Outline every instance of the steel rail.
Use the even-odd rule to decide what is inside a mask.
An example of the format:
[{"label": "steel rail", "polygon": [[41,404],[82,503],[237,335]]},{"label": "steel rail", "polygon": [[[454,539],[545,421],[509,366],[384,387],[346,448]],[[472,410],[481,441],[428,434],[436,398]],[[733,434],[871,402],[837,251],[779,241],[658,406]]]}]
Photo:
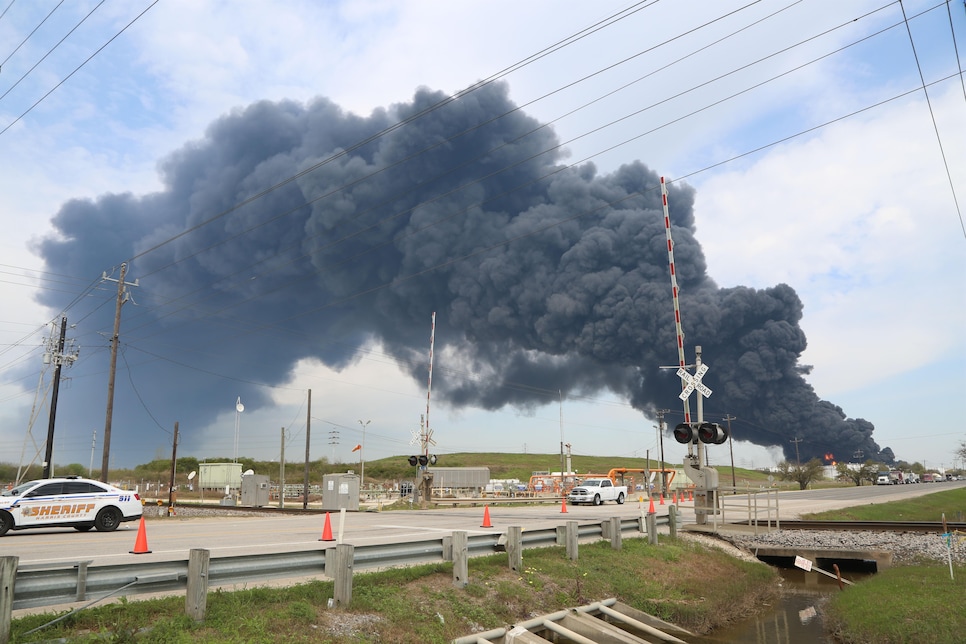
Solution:
[{"label": "steel rail", "polygon": [[[101,598],[186,590],[189,559],[161,562],[140,562],[101,566],[77,566],[80,562],[64,563],[60,567],[25,564],[17,569],[12,606],[13,610],[61,605]],[[335,542],[323,542],[319,549],[261,554],[211,557],[207,574],[209,587],[222,587],[251,582],[324,576],[327,550],[334,549]],[[451,534],[428,539],[384,544],[355,546],[353,561],[353,570],[370,570],[427,563],[445,562],[451,559]],[[524,548],[545,547],[561,543],[563,527],[524,530],[522,538]],[[496,554],[503,533],[468,535],[467,550],[470,557]],[[578,538],[588,540],[601,537],[604,532],[602,524],[611,520],[605,519],[599,523],[578,525]],[[621,532],[639,533],[639,519],[625,519],[620,522]],[[668,526],[668,516],[657,516],[658,525]]]},{"label": "steel rail", "polygon": [[910,521],[844,521],[822,520],[784,520],[780,521],[782,530],[815,530],[838,531],[871,531],[894,532],[942,533],[955,530],[966,531],[966,522],[946,522],[946,531],[942,522]]}]

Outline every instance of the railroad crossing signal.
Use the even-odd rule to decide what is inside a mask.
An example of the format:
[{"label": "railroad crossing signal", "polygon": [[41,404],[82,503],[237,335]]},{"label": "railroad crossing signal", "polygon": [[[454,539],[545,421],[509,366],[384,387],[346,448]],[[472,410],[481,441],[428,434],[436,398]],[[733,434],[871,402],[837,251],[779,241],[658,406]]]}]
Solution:
[{"label": "railroad crossing signal", "polygon": [[727,441],[729,437],[729,433],[726,427],[722,427],[716,423],[706,422],[698,423],[683,423],[679,424],[674,428],[673,433],[675,440],[680,443],[684,444],[699,440],[703,443],[710,444],[722,444]]},{"label": "railroad crossing signal", "polygon": [[425,467],[428,465],[435,465],[437,461],[436,455],[427,455],[413,455],[408,458],[408,461],[411,466],[420,466]]},{"label": "railroad crossing signal", "polygon": [[708,365],[702,364],[698,368],[693,376],[686,370],[682,367],[678,369],[677,374],[681,379],[685,386],[678,398],[685,402],[696,388],[702,396],[707,397],[711,396],[712,390],[703,384],[701,381],[703,377],[709,369]]}]

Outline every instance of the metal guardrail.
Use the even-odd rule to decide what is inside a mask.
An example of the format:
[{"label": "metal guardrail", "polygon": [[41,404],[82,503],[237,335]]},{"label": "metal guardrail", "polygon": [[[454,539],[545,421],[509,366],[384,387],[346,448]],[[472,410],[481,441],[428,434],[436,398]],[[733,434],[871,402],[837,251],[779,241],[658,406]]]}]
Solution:
[{"label": "metal guardrail", "polygon": [[[25,564],[17,568],[12,610],[62,605],[86,599],[92,600],[113,595],[122,596],[186,590],[188,570],[188,559],[163,562],[143,562],[103,566],[87,566],[85,562],[70,562],[53,567]],[[212,587],[252,582],[311,576],[325,574],[326,551],[336,545],[332,542],[314,550],[210,558],[207,583]],[[366,570],[447,561],[450,535],[424,540],[354,547],[353,570]],[[563,527],[524,530],[522,536],[523,548],[546,547],[561,543]],[[502,533],[468,535],[467,551],[470,557],[497,553]],[[602,538],[605,524],[611,519],[605,519],[600,523],[578,525],[578,539]],[[640,520],[633,518],[620,520],[620,531],[640,533]],[[657,517],[658,525],[668,526],[667,515]]]}]

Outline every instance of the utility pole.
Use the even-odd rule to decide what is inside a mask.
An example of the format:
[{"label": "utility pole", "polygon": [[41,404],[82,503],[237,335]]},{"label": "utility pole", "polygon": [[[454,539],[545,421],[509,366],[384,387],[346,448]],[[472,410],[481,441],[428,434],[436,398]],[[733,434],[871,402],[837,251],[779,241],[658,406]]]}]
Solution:
[{"label": "utility pole", "polygon": [[108,278],[105,272],[102,276],[102,281],[117,281],[118,285],[117,291],[115,317],[111,342],[111,352],[106,413],[101,475],[100,480],[107,484],[110,460],[110,448],[113,408],[116,370],[116,362],[119,339],[119,334],[122,306],[130,298],[125,286],[138,286],[137,280],[133,283],[124,282],[127,269],[127,263],[121,263],[119,279]]},{"label": "utility pole", "polygon": [[[565,485],[565,476],[564,445],[563,413],[562,408],[562,390],[558,389],[559,415],[560,437],[560,493],[565,496],[567,492]],[[526,454],[526,447],[524,451]]]},{"label": "utility pole", "polygon": [[668,409],[661,409],[657,411],[659,423],[659,438],[660,448],[661,470],[661,488],[662,494],[667,494],[666,480],[666,476],[664,471],[665,467],[663,443],[664,423],[664,415],[671,411]]},{"label": "utility pole", "polygon": [[174,427],[173,447],[172,452],[172,458],[170,474],[168,508],[168,515],[170,516],[173,512],[176,466],[176,457],[179,434],[179,424],[176,420]]},{"label": "utility pole", "polygon": [[308,396],[307,405],[306,428],[305,466],[304,469],[303,494],[303,510],[307,509],[309,494],[309,474],[310,452],[311,411],[311,389],[308,389]]},{"label": "utility pole", "polygon": [[332,471],[335,471],[334,467],[336,459],[336,448],[339,443],[339,430],[334,427],[329,432],[329,444],[332,445],[332,463],[331,463],[333,467]]},{"label": "utility pole", "polygon": [[796,436],[795,440],[794,438],[789,441],[795,443],[796,451],[796,460],[799,467],[800,465],[800,460],[799,449],[798,444],[804,440]]},{"label": "utility pole", "polygon": [[89,467],[89,474],[88,478],[92,477],[92,472],[94,456],[96,443],[96,428],[92,435],[92,443],[90,460]]},{"label": "utility pole", "polygon": [[284,508],[285,469],[285,428],[281,427],[281,441],[280,464],[280,474],[279,497],[279,508]]},{"label": "utility pole", "polygon": [[733,420],[737,420],[737,418],[727,414],[724,419],[728,424],[728,432],[729,448],[731,459],[731,463],[733,486],[733,494],[737,494],[736,485],[735,470],[733,452],[732,438],[731,421]]},{"label": "utility pole", "polygon": [[364,479],[365,457],[365,438],[366,428],[371,422],[371,420],[367,420],[363,423],[361,419],[357,420],[362,428],[362,441],[360,444],[360,461],[361,465],[360,482],[361,487],[364,491],[365,485]]},{"label": "utility pole", "polygon": [[43,464],[43,479],[51,478],[52,469],[53,446],[56,415],[62,366],[66,361],[69,366],[77,359],[77,352],[65,353],[65,344],[67,324],[66,316],[61,317],[59,341],[55,349],[45,354],[45,358],[49,358],[55,365],[49,413],[49,421],[44,463]]}]

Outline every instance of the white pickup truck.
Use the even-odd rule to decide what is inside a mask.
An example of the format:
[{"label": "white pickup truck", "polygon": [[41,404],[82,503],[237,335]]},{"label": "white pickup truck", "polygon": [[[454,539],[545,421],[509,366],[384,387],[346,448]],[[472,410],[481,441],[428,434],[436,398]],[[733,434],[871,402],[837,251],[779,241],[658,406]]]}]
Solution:
[{"label": "white pickup truck", "polygon": [[615,486],[610,478],[601,478],[599,479],[587,479],[571,490],[567,497],[567,501],[571,504],[591,503],[595,505],[600,505],[605,501],[615,501],[619,504],[623,504],[627,495],[627,486]]}]

